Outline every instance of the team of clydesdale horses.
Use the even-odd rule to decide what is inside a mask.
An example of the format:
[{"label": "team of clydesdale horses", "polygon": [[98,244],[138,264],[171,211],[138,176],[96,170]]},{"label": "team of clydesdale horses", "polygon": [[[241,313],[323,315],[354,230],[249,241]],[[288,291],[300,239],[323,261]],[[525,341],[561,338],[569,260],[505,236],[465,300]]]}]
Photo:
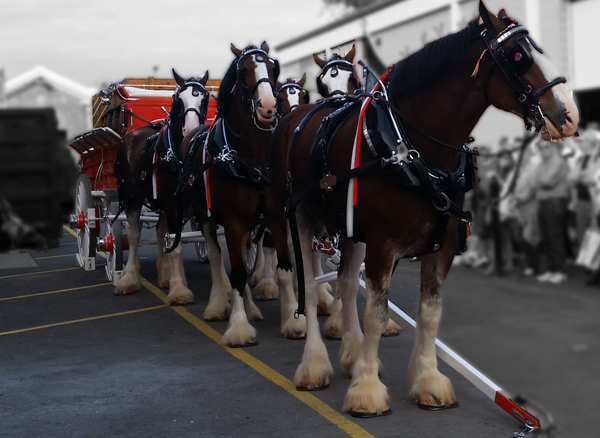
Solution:
[{"label": "team of clydesdale horses", "polygon": [[[390,414],[388,391],[379,378],[378,343],[388,324],[387,296],[392,273],[399,258],[418,255],[421,261],[421,293],[414,346],[410,361],[410,392],[420,408],[436,410],[457,405],[452,383],[437,370],[435,338],[441,315],[440,283],[445,279],[456,251],[464,245],[470,214],[462,210],[464,195],[477,181],[474,152],[466,146],[470,134],[488,105],[521,116],[526,126],[535,128],[548,141],[576,135],[579,114],[564,78],[558,78],[525,28],[507,16],[504,10],[493,16],[480,2],[479,16],[462,30],[425,46],[422,50],[391,66],[381,80],[368,73],[361,84],[352,63],[353,53],[326,61],[315,59],[324,70],[317,83],[324,99],[311,105],[300,80],[278,85],[279,64],[270,57],[267,44],[240,49],[231,45],[235,57],[222,80],[218,96],[217,119],[209,126],[204,124],[207,94],[203,86],[207,76],[186,81],[178,77],[179,87],[165,128],[150,126],[128,134],[118,157],[121,202],[125,204],[129,225],[130,256],[116,293],[127,294],[139,288],[139,266],[135,255],[139,229],[139,212],[143,202],[162,212],[159,235],[180,233],[182,218],[193,216],[201,227],[208,244],[213,284],[205,319],[230,318],[221,342],[230,346],[255,345],[257,333],[250,321],[262,317],[250,294],[242,249],[246,235],[262,223],[270,232],[277,259],[275,278],[281,304],[281,331],[287,338],[306,337],[305,350],[293,381],[300,391],[327,388],[333,371],[317,319],[319,296],[314,274],[321,269],[312,249],[314,235],[339,233],[341,255],[336,304],[331,296],[326,305],[336,308],[341,364],[352,378],[342,409],[360,417]],[[181,264],[181,246],[172,244],[158,261],[160,287],[170,287],[169,300],[173,305],[192,302]],[[363,334],[356,309],[360,267],[364,260],[367,294]],[[216,233],[217,224],[223,226],[231,265],[229,277],[225,273]]]}]

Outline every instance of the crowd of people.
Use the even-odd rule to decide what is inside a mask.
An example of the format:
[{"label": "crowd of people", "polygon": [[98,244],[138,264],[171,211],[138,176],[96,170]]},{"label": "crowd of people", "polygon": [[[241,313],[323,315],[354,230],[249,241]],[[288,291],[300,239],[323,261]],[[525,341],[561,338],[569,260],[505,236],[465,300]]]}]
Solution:
[{"label": "crowd of people", "polygon": [[[600,284],[600,125],[590,124],[578,137],[558,142],[546,142],[535,136],[514,139],[502,138],[498,149],[479,147],[478,168],[480,183],[466,197],[466,209],[471,210],[474,218],[468,251],[462,256],[455,259],[454,263],[483,268],[487,274],[517,273],[526,277],[535,277],[537,281],[558,284],[569,280],[566,268],[569,264],[584,265],[583,270],[589,274],[588,284]],[[580,263],[583,258],[588,263]]]}]

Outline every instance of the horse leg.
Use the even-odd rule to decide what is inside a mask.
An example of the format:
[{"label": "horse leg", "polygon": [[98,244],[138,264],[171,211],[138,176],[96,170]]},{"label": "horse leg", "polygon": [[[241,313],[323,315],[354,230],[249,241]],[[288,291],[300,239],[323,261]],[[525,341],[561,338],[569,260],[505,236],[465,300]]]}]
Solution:
[{"label": "horse leg", "polygon": [[435,347],[435,340],[442,310],[441,299],[438,289],[447,274],[452,261],[455,247],[452,243],[452,239],[448,239],[441,252],[421,258],[421,291],[414,346],[410,360],[410,394],[418,399],[418,403],[425,406],[438,407],[450,406],[456,402],[455,394],[450,380],[438,371]]},{"label": "horse leg", "polygon": [[[317,309],[318,315],[331,315],[331,307],[334,301],[334,298],[331,294],[332,288],[329,283],[322,283],[317,285],[318,301],[318,307]],[[312,263],[313,271],[316,277],[323,275],[322,262],[322,258],[321,253],[317,251],[312,251]]]},{"label": "horse leg", "polygon": [[[183,257],[184,245],[182,241],[177,246],[169,255],[172,266],[172,271],[169,280],[169,292],[167,296],[167,303],[171,305],[184,305],[194,302],[194,297],[191,291],[187,286],[183,264]],[[181,226],[176,213],[167,213],[167,218],[168,228],[170,233],[175,233],[177,228]],[[170,210],[176,212],[176,208]]]},{"label": "horse leg", "polygon": [[276,255],[272,235],[265,233],[262,240],[263,266],[261,279],[255,287],[255,294],[262,299],[268,300],[277,298],[279,293],[275,279],[275,271],[273,267],[276,263]]},{"label": "horse leg", "polygon": [[317,286],[312,268],[312,247],[313,235],[316,228],[305,215],[302,221],[299,221],[299,232],[302,250],[302,258],[304,266],[304,274],[306,294],[306,310],[307,336],[302,361],[295,373],[294,381],[298,389],[305,390],[321,389],[327,387],[333,371],[324,342],[321,337],[319,322],[317,316],[317,307],[318,303]]},{"label": "horse leg", "polygon": [[141,285],[139,271],[140,267],[138,255],[138,247],[140,239],[141,229],[140,216],[142,204],[137,202],[133,201],[126,207],[126,214],[129,226],[128,237],[129,246],[127,262],[123,270],[123,275],[115,289],[115,294],[119,295],[130,294],[140,289]]},{"label": "horse leg", "polygon": [[212,285],[208,304],[203,314],[204,319],[210,321],[227,319],[231,311],[230,295],[231,291],[231,286],[224,271],[221,249],[217,239],[216,231],[216,227],[208,222],[203,224],[203,235],[207,243],[208,249],[208,258],[211,271]]},{"label": "horse leg", "polygon": [[226,221],[224,226],[231,267],[230,279],[233,291],[232,308],[227,329],[220,341],[221,345],[226,345],[232,347],[240,347],[256,345],[257,330],[249,323],[248,315],[246,311],[244,298],[249,299],[242,295],[250,295],[247,287],[247,275],[242,254],[242,245],[244,234],[244,230],[241,225],[234,221]]},{"label": "horse leg", "polygon": [[[367,249],[366,259],[367,297],[364,319],[365,332],[363,341],[357,354],[352,369],[352,380],[344,401],[343,409],[357,416],[375,416],[390,413],[388,402],[389,398],[386,386],[381,383],[378,375],[380,367],[378,356],[378,349],[381,337],[388,320],[388,306],[387,299],[391,275],[393,254],[384,254],[380,249],[383,245],[373,244],[369,247],[378,248],[372,252]],[[344,303],[343,308],[349,307],[350,303]]]},{"label": "horse leg", "polygon": [[172,268],[173,270],[170,254],[164,254],[162,242],[163,243],[165,234],[168,232],[168,227],[166,215],[162,212],[160,212],[156,229],[157,241],[157,270],[158,284],[160,288],[169,289],[169,282],[172,275]]},{"label": "horse leg", "polygon": [[364,243],[355,244],[346,238],[340,239],[341,261],[338,276],[338,285],[340,293],[340,306],[339,317],[341,324],[338,335],[342,340],[339,353],[341,366],[350,376],[355,360],[364,338],[360,325],[357,306],[357,297],[359,289],[359,278],[360,266],[364,260],[366,247]]},{"label": "horse leg", "polygon": [[255,269],[248,281],[248,282],[251,287],[255,287],[260,281],[262,277],[265,263],[265,256],[263,248],[264,233],[257,245],[257,252],[256,257],[257,257]]}]

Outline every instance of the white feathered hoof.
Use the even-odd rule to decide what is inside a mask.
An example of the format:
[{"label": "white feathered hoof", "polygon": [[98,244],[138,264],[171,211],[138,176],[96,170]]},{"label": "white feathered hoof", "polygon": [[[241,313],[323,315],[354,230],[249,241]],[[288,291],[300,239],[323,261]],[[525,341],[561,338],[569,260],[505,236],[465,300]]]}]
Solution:
[{"label": "white feathered hoof", "polygon": [[296,371],[294,381],[297,389],[303,391],[311,391],[324,389],[330,386],[330,376],[334,373],[329,359],[325,356],[315,354],[303,360],[302,362]]},{"label": "white feathered hoof", "polygon": [[257,337],[257,330],[244,318],[239,318],[233,325],[230,318],[230,324],[220,341],[220,345],[226,345],[233,348],[239,348],[257,345],[256,339]]},{"label": "white feathered hoof", "polygon": [[330,294],[331,286],[327,283],[323,283],[318,285],[318,298],[317,315],[330,315],[331,311],[330,307],[334,300],[334,297]]},{"label": "white feathered hoof", "polygon": [[370,374],[353,380],[345,396],[343,410],[349,412],[352,416],[362,418],[373,417],[392,414],[389,405],[389,397],[386,386],[382,384],[377,375]]},{"label": "white feathered hoof", "polygon": [[169,292],[166,299],[168,304],[172,306],[175,305],[183,305],[190,304],[194,302],[194,297],[191,291],[186,287],[182,285],[177,285],[172,288]]},{"label": "white feathered hoof", "polygon": [[139,290],[141,286],[138,278],[136,274],[131,273],[127,273],[119,280],[119,284],[116,287],[114,291],[115,295],[124,295],[133,293]]},{"label": "white feathered hoof", "polygon": [[253,297],[257,300],[270,300],[277,299],[279,294],[278,288],[275,282],[272,278],[267,278],[261,280],[254,289]]},{"label": "white feathered hoof", "polygon": [[436,369],[430,373],[421,375],[419,379],[412,384],[410,395],[416,398],[418,407],[427,410],[441,410],[459,406],[458,405],[452,384],[448,378]]},{"label": "white feathered hoof", "polygon": [[299,315],[298,319],[291,317],[284,323],[282,327],[281,332],[286,338],[294,340],[306,339],[306,317],[303,315]]},{"label": "white feathered hoof", "polygon": [[385,329],[382,335],[384,337],[389,337],[398,336],[400,332],[400,326],[392,320],[390,319],[389,318]]},{"label": "white feathered hoof", "polygon": [[231,305],[228,300],[218,298],[210,300],[203,314],[204,320],[209,321],[220,321],[228,319],[231,311]]},{"label": "white feathered hoof", "polygon": [[323,329],[326,338],[330,340],[340,340],[342,337],[342,316],[341,312],[334,312],[326,321]]}]

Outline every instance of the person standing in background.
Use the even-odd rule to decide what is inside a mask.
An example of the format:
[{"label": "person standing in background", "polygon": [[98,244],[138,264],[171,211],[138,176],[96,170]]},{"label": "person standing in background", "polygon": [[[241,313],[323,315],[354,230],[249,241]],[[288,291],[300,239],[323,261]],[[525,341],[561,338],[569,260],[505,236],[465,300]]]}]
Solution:
[{"label": "person standing in background", "polygon": [[568,177],[570,169],[567,163],[561,154],[557,143],[539,141],[538,146],[542,160],[533,173],[532,181],[538,203],[538,216],[540,231],[540,250],[542,273],[537,281],[558,284],[568,280],[564,271],[564,267],[566,263],[567,237],[566,222],[569,197],[569,189]]}]

